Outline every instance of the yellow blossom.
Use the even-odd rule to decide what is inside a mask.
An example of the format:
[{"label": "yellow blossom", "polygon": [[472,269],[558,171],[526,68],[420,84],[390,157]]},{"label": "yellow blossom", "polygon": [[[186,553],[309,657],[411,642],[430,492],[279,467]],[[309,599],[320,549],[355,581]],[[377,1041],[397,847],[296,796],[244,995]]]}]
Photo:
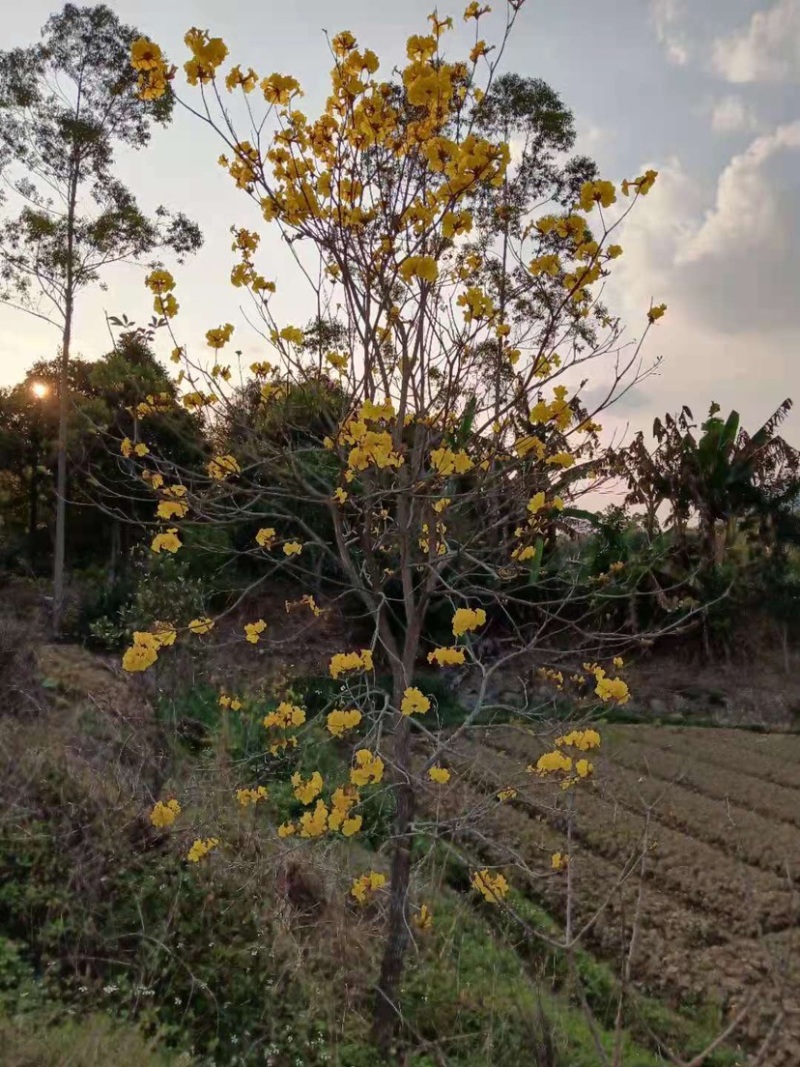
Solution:
[{"label": "yellow blossom", "polygon": [[229,323],[220,327],[206,332],[206,341],[210,348],[217,349],[221,349],[230,339],[235,328]]},{"label": "yellow blossom", "polygon": [[512,787],[506,787],[497,793],[497,799],[504,803],[516,798],[518,791]]},{"label": "yellow blossom", "polygon": [[584,752],[594,748],[600,747],[601,741],[599,733],[593,729],[588,729],[584,730],[576,730],[555,739],[556,746],[569,746],[577,748]]},{"label": "yellow blossom", "polygon": [[569,773],[572,769],[573,765],[572,759],[558,750],[554,750],[539,757],[535,767],[528,767],[528,772],[534,772],[540,776],[550,773],[557,772]]},{"label": "yellow blossom", "polygon": [[303,550],[302,544],[296,541],[292,541],[284,544],[283,549],[284,554],[288,557],[301,554]]},{"label": "yellow blossom", "polygon": [[451,772],[445,768],[435,765],[428,770],[428,776],[431,781],[438,784],[445,784],[451,779]]},{"label": "yellow blossom", "polygon": [[214,457],[207,465],[208,476],[215,480],[221,481],[234,474],[240,473],[241,469],[237,460],[233,455],[227,454]]},{"label": "yellow blossom", "polygon": [[485,868],[479,871],[474,872],[471,881],[472,886],[490,903],[499,903],[506,897],[510,888],[508,882],[502,874],[494,874]]},{"label": "yellow blossom", "polygon": [[190,508],[185,501],[161,500],[157,507],[157,517],[168,521],[174,518],[184,518]]},{"label": "yellow blossom", "polygon": [[371,871],[354,880],[351,888],[350,893],[358,903],[364,904],[370,895],[371,895],[386,884],[386,876],[377,872]]},{"label": "yellow blossom", "polygon": [[151,550],[158,555],[162,550],[175,554],[181,547],[182,543],[178,537],[176,528],[170,528],[168,531],[156,534],[151,543]]},{"label": "yellow blossom", "polygon": [[420,908],[419,912],[413,917],[412,921],[417,928],[422,932],[431,928],[433,921],[433,914],[427,904],[423,903]]},{"label": "yellow blossom", "polygon": [[197,863],[215,848],[219,845],[219,838],[209,838],[204,840],[200,839],[196,839],[189,850],[186,857],[189,862]]},{"label": "yellow blossom", "polygon": [[448,648],[444,647],[435,649],[429,653],[427,658],[429,663],[435,663],[441,666],[452,666],[463,665],[465,661],[465,653],[463,649],[452,647]]},{"label": "yellow blossom", "polygon": [[359,725],[362,719],[362,713],[357,709],[336,709],[327,715],[327,729],[333,736],[341,738],[345,732],[355,728]]},{"label": "yellow blossom", "polygon": [[254,806],[260,801],[266,799],[268,795],[267,789],[263,786],[259,786],[255,788],[244,788],[236,790],[236,797],[239,804],[243,807]]},{"label": "yellow blossom", "polygon": [[158,828],[165,828],[171,825],[182,811],[179,802],[173,798],[165,802],[159,801],[154,805],[150,815],[150,821],[152,825]]},{"label": "yellow blossom", "polygon": [[140,37],[131,44],[131,64],[134,69],[141,71],[156,71],[162,69],[164,65],[164,61],[161,49],[158,45],[146,38]]},{"label": "yellow blossom", "polygon": [[265,630],[268,624],[262,619],[244,625],[245,637],[246,641],[252,644],[258,644],[261,635]]},{"label": "yellow blossom", "polygon": [[214,628],[214,621],[207,617],[201,617],[189,621],[188,628],[193,634],[202,635],[209,633]]},{"label": "yellow blossom", "polygon": [[273,528],[260,528],[255,537],[257,544],[264,549],[269,549],[276,536],[276,530]]},{"label": "yellow blossom", "polygon": [[322,792],[323,784],[323,778],[319,771],[314,771],[308,779],[304,779],[299,772],[295,772],[291,777],[291,781],[296,799],[305,805],[311,804],[318,795]]},{"label": "yellow blossom", "polygon": [[569,859],[568,854],[563,854],[559,851],[551,855],[551,868],[557,871],[568,865]]},{"label": "yellow blossom", "polygon": [[598,697],[605,702],[610,700],[614,700],[621,705],[627,703],[630,698],[629,690],[626,682],[621,679],[613,679],[606,677],[600,677],[597,681],[595,692]]},{"label": "yellow blossom", "polygon": [[400,265],[399,272],[403,280],[407,282],[416,277],[423,281],[431,283],[435,282],[438,276],[438,264],[432,256],[410,256]]},{"label": "yellow blossom", "polygon": [[661,303],[663,304],[656,305],[650,308],[647,316],[650,323],[654,323],[664,315],[667,308],[667,304]]},{"label": "yellow blossom", "polygon": [[454,614],[452,622],[452,631],[455,636],[462,636],[467,632],[476,630],[479,627],[484,625],[486,621],[486,614],[484,609],[458,608]]},{"label": "yellow blossom", "polygon": [[330,661],[329,670],[332,678],[336,679],[343,673],[355,670],[373,671],[373,656],[371,650],[364,649],[359,652],[341,653],[334,654]]},{"label": "yellow blossom", "polygon": [[300,829],[300,836],[306,838],[316,838],[324,835],[328,828],[328,822],[329,812],[327,806],[323,800],[317,800],[314,810],[304,812],[299,821]]},{"label": "yellow blossom", "polygon": [[341,487],[337,487],[333,495],[333,499],[340,504],[344,504],[347,500],[349,493]]},{"label": "yellow blossom", "polygon": [[405,716],[409,716],[413,714],[424,714],[431,708],[431,702],[417,687],[410,687],[405,689],[404,695],[401,704],[401,713]]},{"label": "yellow blossom", "polygon": [[380,783],[383,777],[385,767],[381,757],[372,753],[367,749],[360,749],[355,754],[355,765],[350,772],[350,780],[353,785],[362,786]]},{"label": "yellow blossom", "polygon": [[286,822],[278,826],[277,831],[279,838],[285,838],[294,835],[296,832],[296,826],[290,822]]}]

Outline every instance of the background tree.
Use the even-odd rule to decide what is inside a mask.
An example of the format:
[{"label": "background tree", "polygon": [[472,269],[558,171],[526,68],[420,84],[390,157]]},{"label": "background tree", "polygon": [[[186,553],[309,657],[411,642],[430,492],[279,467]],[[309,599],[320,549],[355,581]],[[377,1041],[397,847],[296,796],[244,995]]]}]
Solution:
[{"label": "background tree", "polygon": [[100,280],[105,268],[114,263],[139,259],[166,247],[180,254],[195,250],[201,243],[199,228],[180,213],[172,215],[160,207],[152,220],[141,212],[132,193],[113,175],[114,151],[118,145],[140,149],[148,144],[152,123],[168,124],[174,102],[169,92],[143,99],[137,91],[137,79],[128,62],[131,45],[141,36],[104,5],[81,8],[69,3],[45,24],[39,44],[0,53],[0,169],[16,203],[10,204],[0,232],[2,300],[51,324],[60,332],[59,418],[56,531],[53,578],[53,624],[59,626],[64,587],[67,431],[69,399],[68,377],[77,293]]}]

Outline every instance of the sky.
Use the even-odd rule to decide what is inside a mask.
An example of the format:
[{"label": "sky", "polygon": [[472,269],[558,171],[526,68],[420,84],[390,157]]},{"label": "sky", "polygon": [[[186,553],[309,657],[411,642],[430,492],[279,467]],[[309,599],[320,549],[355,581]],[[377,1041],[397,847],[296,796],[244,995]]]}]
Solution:
[{"label": "sky", "polygon": [[[576,149],[596,159],[602,176],[616,182],[653,166],[660,174],[654,190],[637,204],[618,239],[625,249],[608,287],[607,304],[627,325],[626,338],[639,338],[651,300],[668,304],[667,314],[649,333],[643,355],[643,370],[660,358],[659,368],[626,394],[602,420],[618,442],[686,403],[701,418],[712,401],[739,411],[744,425],[754,431],[788,395],[799,402],[781,431],[794,446],[800,446],[800,0],[590,0],[526,0],[505,55],[503,69],[546,80],[574,113],[579,136]],[[257,211],[216,163],[221,147],[215,134],[179,108],[169,129],[156,131],[148,150],[118,155],[118,173],[148,210],[161,203],[198,221],[207,239],[201,252],[175,271],[181,312],[175,323],[182,342],[199,343],[206,329],[230,320],[246,362],[268,356],[267,346],[246,321],[238,293],[229,285],[231,223],[262,230],[259,267],[280,286],[275,308],[280,321],[302,325],[313,314],[299,285],[280,283],[291,265],[288,251],[261,221]],[[325,98],[331,62],[323,32],[348,29],[382,58],[382,70],[404,60],[404,41],[412,33],[425,32],[433,0],[379,3],[374,0],[195,0],[110,0],[114,12],[160,44],[173,62],[185,59],[184,32],[194,25],[226,39],[231,61],[264,73],[294,73],[307,93],[302,107],[313,116]],[[151,316],[151,302],[140,266],[124,265],[107,275],[108,288],[81,296],[75,331],[75,351],[91,359],[110,347],[105,315],[125,315],[141,324]],[[19,312],[0,307],[0,385],[17,382],[35,359],[55,355],[57,331]],[[53,0],[27,0],[4,11],[3,48],[32,44],[54,6]],[[466,1],[439,4],[439,14],[454,14],[457,29],[447,44],[455,56],[468,51],[469,33],[459,18]],[[492,21],[480,27],[483,37],[494,38]]]}]

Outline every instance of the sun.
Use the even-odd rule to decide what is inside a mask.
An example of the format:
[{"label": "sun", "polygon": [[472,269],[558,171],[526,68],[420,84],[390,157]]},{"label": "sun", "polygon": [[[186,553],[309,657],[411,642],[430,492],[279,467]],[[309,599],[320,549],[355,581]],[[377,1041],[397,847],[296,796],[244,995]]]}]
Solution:
[{"label": "sun", "polygon": [[40,382],[34,382],[31,387],[31,391],[36,398],[41,399],[47,395],[49,390],[47,384]]}]

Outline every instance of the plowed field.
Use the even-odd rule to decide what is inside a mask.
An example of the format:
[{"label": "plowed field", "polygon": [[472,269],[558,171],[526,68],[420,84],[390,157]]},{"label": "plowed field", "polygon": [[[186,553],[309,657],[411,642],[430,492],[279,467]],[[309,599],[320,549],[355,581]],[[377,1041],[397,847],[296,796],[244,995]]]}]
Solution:
[{"label": "plowed field", "polygon": [[[759,1064],[771,1067],[797,1067],[800,1056],[800,737],[711,729],[606,725],[594,779],[569,794],[524,772],[546,747],[523,728],[488,727],[457,743],[451,763],[458,773],[445,803],[453,813],[470,811],[459,832],[485,861],[518,863],[518,869],[527,868],[528,891],[564,920],[566,908],[566,877],[548,871],[550,853],[565,849],[566,805],[577,804],[570,858],[574,930],[603,911],[587,932],[587,944],[600,955],[616,959],[628,942],[642,884],[632,974],[638,986],[679,1008],[702,1002],[720,1004],[726,1019],[750,1005],[732,1040],[753,1057],[771,1035]],[[513,801],[501,805],[496,799],[497,790],[511,783],[520,791]],[[643,841],[648,845],[643,880],[640,861]]]}]

